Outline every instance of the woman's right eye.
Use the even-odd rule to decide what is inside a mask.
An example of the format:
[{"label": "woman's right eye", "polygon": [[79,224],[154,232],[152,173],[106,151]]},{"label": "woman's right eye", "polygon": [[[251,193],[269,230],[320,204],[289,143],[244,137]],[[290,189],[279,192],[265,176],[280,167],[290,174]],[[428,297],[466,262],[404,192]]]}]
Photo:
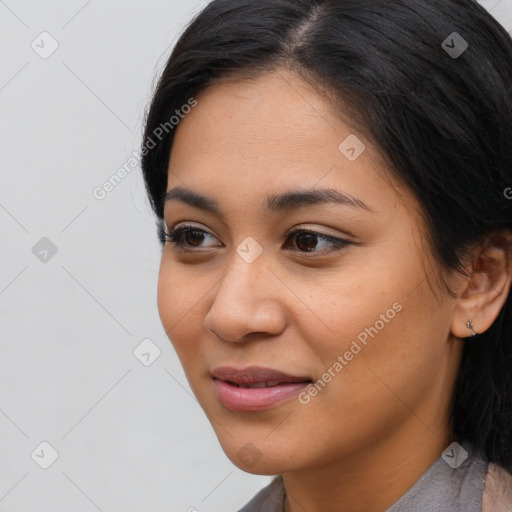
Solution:
[{"label": "woman's right eye", "polygon": [[[191,247],[193,248],[200,247],[201,242],[204,240],[205,236],[215,238],[213,235],[201,229],[191,226],[184,225],[174,229],[169,233],[163,231],[165,242],[174,244],[177,249],[181,251],[188,251],[187,247]],[[200,245],[195,245],[197,241]]]}]

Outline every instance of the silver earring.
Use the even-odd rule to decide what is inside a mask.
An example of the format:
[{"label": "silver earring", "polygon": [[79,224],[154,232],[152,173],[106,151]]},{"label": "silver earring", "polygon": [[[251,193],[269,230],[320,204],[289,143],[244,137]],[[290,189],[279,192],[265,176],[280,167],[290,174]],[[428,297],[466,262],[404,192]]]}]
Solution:
[{"label": "silver earring", "polygon": [[478,334],[474,329],[474,325],[472,320],[468,320],[466,324],[466,327],[472,331],[472,336],[474,336]]}]

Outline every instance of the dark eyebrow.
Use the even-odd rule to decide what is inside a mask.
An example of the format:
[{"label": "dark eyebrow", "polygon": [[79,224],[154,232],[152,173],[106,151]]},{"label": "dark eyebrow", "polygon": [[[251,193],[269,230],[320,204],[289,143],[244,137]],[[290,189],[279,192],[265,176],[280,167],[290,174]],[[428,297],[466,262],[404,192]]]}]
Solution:
[{"label": "dark eyebrow", "polygon": [[[342,193],[333,189],[310,189],[308,190],[299,190],[268,196],[265,208],[270,214],[274,214],[288,212],[309,205],[333,203],[340,204],[363,209],[373,213],[373,210],[362,201],[348,194]],[[207,197],[182,187],[178,187],[166,192],[164,199],[164,204],[174,200],[180,201],[193,207],[205,210],[223,218],[223,215],[218,203],[215,199]]]}]

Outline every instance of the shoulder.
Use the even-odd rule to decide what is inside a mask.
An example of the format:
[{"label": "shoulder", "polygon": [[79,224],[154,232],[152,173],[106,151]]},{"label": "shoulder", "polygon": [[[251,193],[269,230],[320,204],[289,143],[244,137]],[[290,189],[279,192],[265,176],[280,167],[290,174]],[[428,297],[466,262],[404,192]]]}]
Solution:
[{"label": "shoulder", "polygon": [[502,467],[494,463],[490,463],[486,474],[483,494],[482,499],[482,512],[510,512],[512,509],[512,474]]},{"label": "shoulder", "polygon": [[283,512],[285,491],[283,482],[281,476],[276,476],[271,482],[271,483],[261,490],[241,509],[237,512]]}]

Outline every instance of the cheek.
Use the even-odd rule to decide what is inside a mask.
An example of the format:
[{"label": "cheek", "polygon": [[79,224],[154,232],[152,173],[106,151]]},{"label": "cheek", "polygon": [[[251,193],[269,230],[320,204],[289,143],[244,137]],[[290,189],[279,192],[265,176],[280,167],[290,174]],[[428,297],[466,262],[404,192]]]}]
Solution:
[{"label": "cheek", "polygon": [[186,366],[188,359],[196,356],[199,352],[201,338],[200,334],[202,323],[200,310],[205,299],[205,291],[201,285],[201,280],[188,278],[176,268],[174,264],[162,261],[159,274],[157,292],[157,302],[160,318],[165,331],[184,366]]},{"label": "cheek", "polygon": [[[373,420],[390,425],[410,415],[409,408],[413,408],[423,400],[438,378],[438,371],[446,354],[442,351],[446,338],[446,322],[433,322],[436,312],[424,312],[421,307],[428,292],[424,288],[417,293],[406,296],[395,295],[366,304],[366,308],[354,307],[345,335],[339,343],[332,343],[323,350],[322,363],[327,359],[326,368],[332,368],[336,376],[321,393],[324,398],[316,403],[327,412],[336,410],[339,422],[348,423],[353,427]],[[339,326],[344,327],[340,318]]]},{"label": "cheek", "polygon": [[[323,294],[315,293],[315,311],[319,312],[320,321],[311,313],[301,321],[303,337],[308,341],[308,360],[320,362],[316,377],[330,382],[318,394],[324,397],[316,403],[321,407],[339,409],[339,404],[344,403],[344,410],[350,409],[355,416],[370,416],[385,407],[403,408],[403,404],[396,397],[397,392],[406,403],[416,402],[424,390],[425,382],[434,377],[436,366],[443,355],[443,348],[449,332],[449,308],[436,303],[426,279],[420,280],[420,266],[414,262],[402,261],[398,266],[395,259],[384,268],[380,265],[364,265],[364,271],[347,274],[335,284],[333,279],[322,288]],[[374,404],[362,408],[361,403]],[[413,280],[420,281],[419,287]]]}]

